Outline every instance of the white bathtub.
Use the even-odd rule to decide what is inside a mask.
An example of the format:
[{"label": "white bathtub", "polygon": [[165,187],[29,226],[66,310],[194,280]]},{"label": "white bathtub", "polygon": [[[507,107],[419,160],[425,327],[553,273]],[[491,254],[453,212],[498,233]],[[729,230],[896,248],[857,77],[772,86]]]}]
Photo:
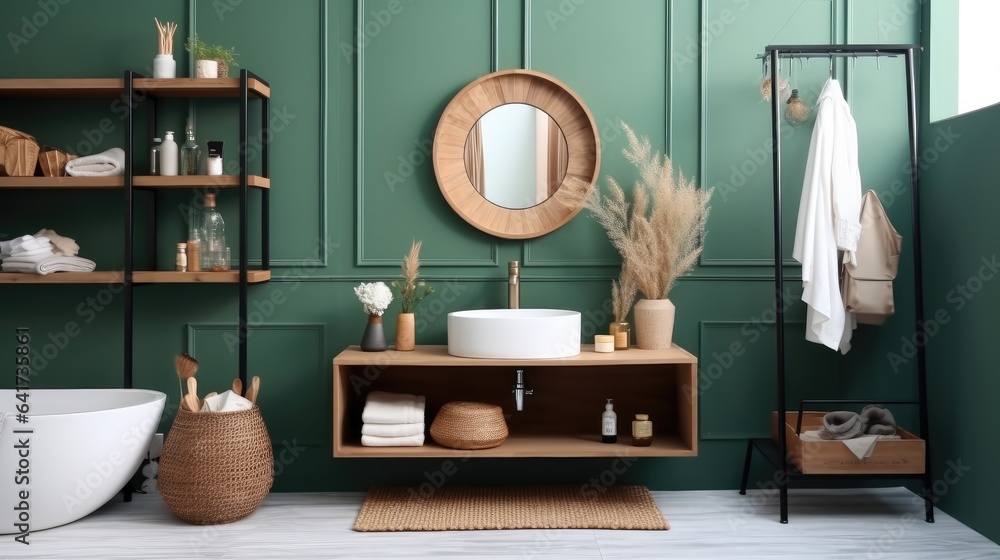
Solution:
[{"label": "white bathtub", "polygon": [[[160,392],[137,389],[33,389],[28,394],[29,417],[27,423],[19,423],[17,416],[8,416],[0,431],[0,534],[16,534],[59,526],[82,518],[106,503],[120,491],[136,471],[147,451],[162,414],[166,395]],[[14,390],[0,390],[0,411],[16,413],[19,401]],[[14,433],[29,429],[31,433]]]}]

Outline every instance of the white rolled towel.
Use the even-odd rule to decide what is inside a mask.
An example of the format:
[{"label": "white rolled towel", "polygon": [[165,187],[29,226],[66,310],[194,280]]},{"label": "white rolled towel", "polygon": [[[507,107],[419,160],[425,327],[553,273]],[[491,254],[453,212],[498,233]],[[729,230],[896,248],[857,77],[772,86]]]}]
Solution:
[{"label": "white rolled towel", "polygon": [[401,437],[419,435],[424,434],[425,428],[425,424],[422,422],[418,423],[382,424],[363,424],[362,429],[362,435],[367,435],[381,437]]},{"label": "white rolled towel", "polygon": [[80,257],[71,257],[59,255],[53,255],[41,259],[34,257],[13,257],[4,260],[0,268],[3,272],[14,272],[33,273],[41,275],[57,272],[92,272],[96,267],[96,262]]},{"label": "white rolled towel", "polygon": [[424,422],[425,397],[409,394],[391,393],[380,391],[374,391],[368,395],[362,415],[362,423],[381,424],[419,423]]},{"label": "white rolled towel", "polygon": [[88,176],[95,177],[124,175],[124,151],[120,148],[113,148],[104,152],[71,160],[67,162],[65,167],[67,175],[74,176]]},{"label": "white rolled towel", "polygon": [[363,446],[382,447],[395,447],[400,446],[405,447],[422,446],[424,442],[424,434],[400,437],[383,437],[366,435],[362,435],[361,442]]}]

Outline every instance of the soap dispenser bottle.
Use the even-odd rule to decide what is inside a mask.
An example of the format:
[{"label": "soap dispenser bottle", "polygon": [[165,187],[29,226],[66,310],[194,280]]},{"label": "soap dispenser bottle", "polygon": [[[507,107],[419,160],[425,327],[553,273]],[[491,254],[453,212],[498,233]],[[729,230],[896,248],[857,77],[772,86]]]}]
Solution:
[{"label": "soap dispenser bottle", "polygon": [[165,176],[178,176],[178,147],[175,141],[173,131],[167,131],[160,148],[160,175]]},{"label": "soap dispenser bottle", "polygon": [[617,443],[617,414],[614,412],[613,407],[612,399],[607,399],[607,403],[605,406],[605,411],[602,415],[602,443]]}]

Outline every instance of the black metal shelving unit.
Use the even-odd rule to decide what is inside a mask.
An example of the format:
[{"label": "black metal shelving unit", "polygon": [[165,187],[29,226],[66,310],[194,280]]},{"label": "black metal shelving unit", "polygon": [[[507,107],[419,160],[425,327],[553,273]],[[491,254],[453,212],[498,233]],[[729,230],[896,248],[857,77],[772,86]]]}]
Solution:
[{"label": "black metal shelving unit", "polygon": [[[774,256],[777,366],[776,379],[778,418],[777,442],[767,438],[749,439],[742,477],[740,494],[746,494],[753,455],[756,448],[775,470],[775,481],[779,489],[780,523],[788,523],[788,487],[791,482],[807,480],[855,480],[922,479],[922,496],[924,500],[926,522],[934,522],[930,443],[929,438],[925,350],[923,345],[917,345],[916,362],[918,393],[918,401],[894,401],[890,404],[916,405],[919,409],[920,437],[925,441],[925,464],[923,474],[804,474],[789,463],[785,429],[786,421],[786,373],[783,324],[784,319],[783,272],[780,132],[782,113],[780,109],[778,68],[780,59],[823,58],[839,58],[874,57],[905,57],[906,82],[907,86],[913,254],[913,266],[915,289],[915,332],[922,335],[924,318],[919,210],[918,119],[916,100],[915,55],[922,47],[910,44],[857,44],[853,45],[769,45],[758,58],[770,62],[773,157]],[[799,423],[804,404],[824,403],[828,404],[869,403],[874,401],[844,400],[802,400],[799,405]]]},{"label": "black metal shelving unit", "polygon": [[[237,96],[239,103],[239,218],[239,277],[238,370],[243,386],[247,386],[248,351],[247,344],[248,329],[249,243],[249,199],[250,179],[249,114],[251,94],[260,101],[261,117],[261,178],[269,179],[269,149],[270,135],[269,126],[270,96],[250,89],[250,80],[269,89],[269,84],[258,76],[244,69],[240,73]],[[180,96],[172,88],[152,86],[140,89],[135,86],[138,75],[132,71],[125,71],[123,99],[129,100],[126,118],[124,195],[125,203],[125,257],[123,274],[125,319],[124,338],[124,386],[129,389],[132,385],[133,347],[134,260],[133,249],[134,225],[133,220],[135,186],[133,173],[134,147],[133,121],[136,108],[143,102],[149,103],[149,142],[156,135],[157,113],[157,101],[159,97],[211,98],[220,97],[219,90],[206,89],[201,93],[186,93]],[[261,270],[270,270],[269,233],[269,188],[261,188]],[[157,239],[156,216],[156,188],[149,188],[153,198],[147,220],[148,252],[154,270]],[[214,187],[210,176],[201,187]],[[136,98],[139,90],[145,94],[145,101]]]}]

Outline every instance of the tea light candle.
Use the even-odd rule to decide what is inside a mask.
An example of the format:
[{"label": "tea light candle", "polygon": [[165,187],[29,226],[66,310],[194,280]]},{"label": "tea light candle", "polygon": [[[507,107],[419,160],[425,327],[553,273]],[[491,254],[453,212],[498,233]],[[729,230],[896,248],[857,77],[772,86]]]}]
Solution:
[{"label": "tea light candle", "polygon": [[614,335],[595,335],[594,339],[595,343],[595,347],[594,348],[595,352],[606,353],[614,352]]}]

